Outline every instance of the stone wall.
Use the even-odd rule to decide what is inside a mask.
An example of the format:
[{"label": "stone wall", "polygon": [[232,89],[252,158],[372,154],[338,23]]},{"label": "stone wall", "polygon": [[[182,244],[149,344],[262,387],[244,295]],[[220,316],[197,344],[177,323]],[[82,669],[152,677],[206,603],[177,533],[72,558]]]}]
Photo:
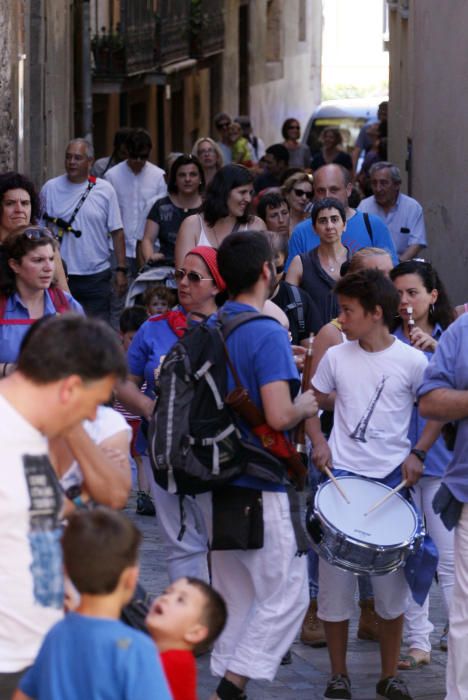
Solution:
[{"label": "stone wall", "polygon": [[16,165],[16,92],[14,79],[17,52],[17,27],[16,18],[17,4],[8,2],[8,0],[0,0],[0,172],[13,169]]}]

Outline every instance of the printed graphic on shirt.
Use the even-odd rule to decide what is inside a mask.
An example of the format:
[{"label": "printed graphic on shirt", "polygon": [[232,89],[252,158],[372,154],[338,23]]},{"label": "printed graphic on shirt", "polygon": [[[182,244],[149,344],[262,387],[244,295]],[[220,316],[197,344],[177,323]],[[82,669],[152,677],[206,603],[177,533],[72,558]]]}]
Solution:
[{"label": "printed graphic on shirt", "polygon": [[26,481],[31,502],[30,511],[30,528],[29,539],[32,557],[31,571],[33,580],[33,591],[35,599],[41,606],[59,608],[63,607],[63,583],[62,560],[60,542],[61,532],[58,519],[61,502],[61,491],[52,469],[49,459],[47,455],[34,456],[24,454],[23,462]]},{"label": "printed graphic on shirt", "polygon": [[[370,420],[383,390],[387,377],[383,375],[375,390],[375,391],[364,413],[358,422],[355,428],[349,436],[350,438],[363,443],[367,442],[366,434]],[[374,434],[373,437],[379,437],[379,435]]]}]

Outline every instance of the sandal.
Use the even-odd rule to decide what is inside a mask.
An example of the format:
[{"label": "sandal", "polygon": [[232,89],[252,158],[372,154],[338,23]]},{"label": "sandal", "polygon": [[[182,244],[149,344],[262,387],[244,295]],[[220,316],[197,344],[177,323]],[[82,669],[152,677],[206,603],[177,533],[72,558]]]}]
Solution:
[{"label": "sandal", "polygon": [[413,670],[421,666],[430,664],[431,658],[430,652],[426,652],[422,650],[414,648],[415,649],[410,649],[408,654],[401,654],[400,659],[398,665],[398,670]]}]

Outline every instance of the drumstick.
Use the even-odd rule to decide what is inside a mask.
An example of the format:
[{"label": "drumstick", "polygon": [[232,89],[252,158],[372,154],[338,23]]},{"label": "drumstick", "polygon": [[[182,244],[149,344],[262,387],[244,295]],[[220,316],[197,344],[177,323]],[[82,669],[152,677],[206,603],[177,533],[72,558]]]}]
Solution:
[{"label": "drumstick", "polygon": [[364,515],[364,517],[368,515],[379,507],[389,499],[393,495],[397,493],[407,485],[407,482],[405,478],[397,487],[387,493],[384,497],[373,505]]},{"label": "drumstick", "polygon": [[345,493],[339,484],[337,480],[333,475],[331,471],[328,467],[325,467],[324,470],[326,474],[333,483],[337,489],[340,494],[347,503],[350,504],[350,502]]}]

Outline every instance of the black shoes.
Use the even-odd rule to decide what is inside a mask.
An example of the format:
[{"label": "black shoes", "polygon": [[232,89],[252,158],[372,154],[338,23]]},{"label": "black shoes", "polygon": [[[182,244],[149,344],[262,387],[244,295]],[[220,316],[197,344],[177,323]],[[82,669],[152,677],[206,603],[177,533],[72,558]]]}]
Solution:
[{"label": "black shoes", "polygon": [[391,676],[378,681],[376,688],[377,700],[413,700],[404,682],[400,677]]},{"label": "black shoes", "polygon": [[324,700],[351,700],[352,698],[350,681],[348,676],[341,674],[336,674],[331,677],[327,685],[324,695]]},{"label": "black shoes", "polygon": [[138,491],[137,495],[136,506],[136,513],[140,515],[153,516],[156,514],[155,507],[152,500],[150,495],[143,491]]}]

